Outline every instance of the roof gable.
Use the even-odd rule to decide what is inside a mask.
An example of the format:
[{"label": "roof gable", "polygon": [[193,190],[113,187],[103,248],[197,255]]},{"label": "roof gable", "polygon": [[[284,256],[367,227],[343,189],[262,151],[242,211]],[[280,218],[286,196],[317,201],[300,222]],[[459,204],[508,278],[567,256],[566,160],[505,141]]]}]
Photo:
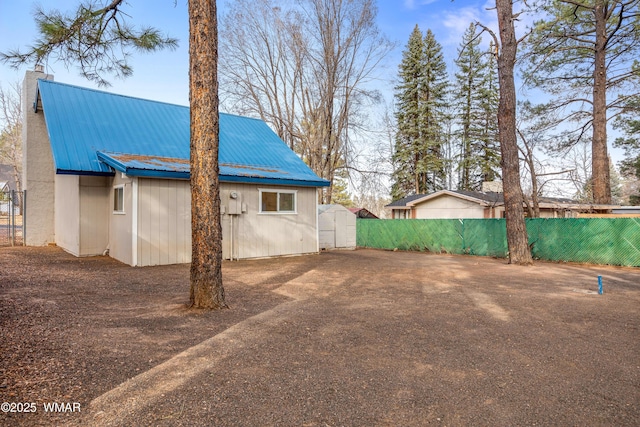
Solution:
[{"label": "roof gable", "polygon": [[[392,203],[386,206],[392,209],[411,209],[418,205],[440,197],[453,197],[475,203],[485,207],[495,207],[504,205],[504,194],[495,192],[481,192],[458,190],[442,190],[429,194],[422,194],[409,196]],[[540,208],[549,209],[591,210],[605,210],[612,209],[616,205],[606,205],[586,204],[573,200],[565,198],[539,197],[539,204]]]},{"label": "roof gable", "polygon": [[490,192],[484,193],[469,191],[455,190],[441,190],[430,194],[421,194],[409,196],[392,203],[386,206],[387,207],[398,209],[407,209],[438,197],[453,197],[473,202],[483,206],[494,206],[503,204],[502,194]]},{"label": "roof gable", "polygon": [[[39,91],[57,173],[88,174],[112,174],[114,169],[135,176],[149,176],[169,178],[189,178],[190,120],[188,107],[120,95],[39,79]],[[288,185],[328,186],[328,181],[321,179],[261,120],[220,113],[220,135],[219,157],[221,181],[254,182]]]}]

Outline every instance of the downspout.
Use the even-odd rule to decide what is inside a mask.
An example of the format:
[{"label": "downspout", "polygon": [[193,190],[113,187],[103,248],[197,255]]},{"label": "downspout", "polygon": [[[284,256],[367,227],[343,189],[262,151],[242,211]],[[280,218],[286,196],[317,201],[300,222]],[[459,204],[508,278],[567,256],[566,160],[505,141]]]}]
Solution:
[{"label": "downspout", "polygon": [[132,232],[131,230],[132,238],[132,265],[137,267],[138,263],[138,197],[138,178],[133,176],[132,181]]},{"label": "downspout", "polygon": [[[316,240],[316,252],[320,254],[319,233],[319,218],[318,201],[318,197],[315,197],[315,218]],[[322,191],[322,187],[318,187],[317,189],[316,187],[316,193],[318,193]]]},{"label": "downspout", "polygon": [[233,261],[234,247],[234,241],[233,237],[234,233],[234,226],[233,219],[234,215],[230,213],[229,218],[230,216],[230,261]]}]

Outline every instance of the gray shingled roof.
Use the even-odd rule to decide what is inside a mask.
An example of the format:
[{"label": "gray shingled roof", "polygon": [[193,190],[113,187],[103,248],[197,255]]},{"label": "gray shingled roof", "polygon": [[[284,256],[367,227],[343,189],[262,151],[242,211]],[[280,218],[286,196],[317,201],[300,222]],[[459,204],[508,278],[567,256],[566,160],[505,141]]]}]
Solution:
[{"label": "gray shingled roof", "polygon": [[401,207],[405,206],[410,202],[423,197],[427,196],[427,194],[417,194],[415,195],[411,195],[395,201],[385,206],[386,207]]},{"label": "gray shingled roof", "polygon": [[7,183],[10,190],[16,190],[16,183],[14,179],[13,170],[13,166],[6,164],[0,164],[0,182]]}]

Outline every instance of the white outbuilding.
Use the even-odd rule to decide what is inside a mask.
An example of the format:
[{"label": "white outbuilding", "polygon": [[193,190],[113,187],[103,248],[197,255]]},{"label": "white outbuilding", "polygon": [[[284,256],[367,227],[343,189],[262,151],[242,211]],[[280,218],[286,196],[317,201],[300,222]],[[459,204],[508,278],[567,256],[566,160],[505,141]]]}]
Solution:
[{"label": "white outbuilding", "polygon": [[[28,72],[23,86],[24,106],[23,150],[24,154],[24,181],[28,200],[25,221],[29,224],[25,237],[26,244],[36,246],[54,243],[76,256],[88,256],[105,253],[129,265],[140,266],[186,263],[191,261],[190,114],[188,107],[135,98],[54,82],[52,76],[39,72]],[[317,204],[317,188],[328,186],[329,182],[318,177],[262,120],[220,113],[219,119],[219,179],[223,259],[242,259],[318,253]]]},{"label": "white outbuilding", "polygon": [[318,216],[319,238],[320,249],[324,250],[341,249],[356,249],[356,215],[343,206],[336,204],[331,205],[320,205],[318,208]]}]

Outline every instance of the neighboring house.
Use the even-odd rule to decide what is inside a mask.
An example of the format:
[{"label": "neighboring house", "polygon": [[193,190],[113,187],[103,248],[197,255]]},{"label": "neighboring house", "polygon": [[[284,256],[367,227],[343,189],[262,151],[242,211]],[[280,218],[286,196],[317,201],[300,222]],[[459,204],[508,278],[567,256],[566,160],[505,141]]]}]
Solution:
[{"label": "neighboring house", "polygon": [[582,218],[640,218],[640,206],[617,206],[612,209],[610,213],[580,213],[578,217]]},{"label": "neighboring house", "polygon": [[[15,200],[19,198],[14,195],[15,199],[12,200],[12,195],[11,191],[13,191],[9,182],[4,181],[0,181],[0,216],[6,216],[10,215],[12,210],[11,207],[13,207],[13,212],[16,216],[20,214],[20,207],[18,203],[15,203]],[[0,221],[1,222],[5,223],[6,219]]]},{"label": "neighboring house", "polygon": [[[105,253],[129,265],[140,266],[191,262],[191,227],[189,146],[190,120],[188,107],[129,97],[53,82],[51,75],[28,71],[23,86],[25,101],[23,142],[24,174],[23,182],[27,192],[26,245],[43,245],[54,243],[78,257]],[[219,173],[224,260],[315,253],[319,252],[317,220],[317,188],[329,185],[328,181],[319,178],[263,121],[220,113]]]},{"label": "neighboring house", "polygon": [[17,190],[17,186],[14,177],[14,169],[12,165],[4,164],[0,164],[0,191],[6,191]]},{"label": "neighboring house", "polygon": [[366,219],[379,219],[377,218],[379,217],[372,213],[368,210],[364,208],[348,208],[350,212],[352,212],[357,218]]},{"label": "neighboring house", "polygon": [[620,206],[613,209],[612,210],[612,214],[617,215],[640,215],[640,206]]},{"label": "neighboring house", "polygon": [[[505,210],[503,194],[499,192],[481,192],[442,190],[431,194],[412,195],[396,201],[385,207],[391,209],[391,219],[440,219],[453,218],[457,219],[474,218],[503,218]],[[539,200],[540,218],[557,218],[576,217],[579,212],[607,212],[616,206],[584,204],[568,199],[541,197]],[[525,216],[527,212],[525,207]]]},{"label": "neighboring house", "polygon": [[350,210],[339,204],[332,204],[330,205],[319,205],[318,210],[319,240],[321,249],[356,249],[356,216]]}]

